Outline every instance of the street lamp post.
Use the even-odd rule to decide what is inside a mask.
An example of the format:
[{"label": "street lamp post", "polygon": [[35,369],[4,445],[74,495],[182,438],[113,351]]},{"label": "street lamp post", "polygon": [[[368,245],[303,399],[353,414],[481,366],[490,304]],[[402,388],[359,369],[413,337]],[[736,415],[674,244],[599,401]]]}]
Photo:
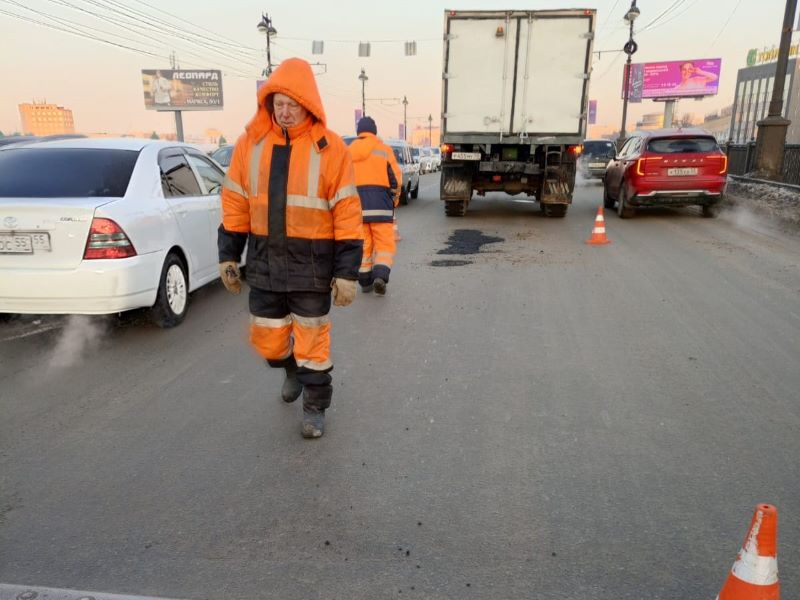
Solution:
[{"label": "street lamp post", "polygon": [[361,82],[362,88],[362,117],[366,116],[365,103],[365,83],[368,79],[364,69],[362,66],[360,74],[358,78]]},{"label": "street lamp post", "polygon": [[624,18],[629,24],[629,39],[624,46],[623,50],[627,55],[624,77],[622,122],[617,145],[618,150],[620,150],[626,138],[626,126],[627,110],[629,95],[630,76],[632,56],[637,50],[638,46],[633,39],[633,29],[635,19],[640,15],[640,11],[636,6],[636,0],[632,0],[631,6]]},{"label": "street lamp post", "polygon": [[758,177],[776,180],[782,179],[783,163],[786,134],[790,121],[783,117],[783,97],[794,18],[797,7],[797,0],[786,0],[786,5],[773,89],[767,117],[757,123],[756,156],[755,171]]},{"label": "street lamp post", "polygon": [[404,129],[403,128],[404,136],[404,141],[407,141],[407,108],[408,102],[406,96],[404,95],[402,103],[403,103],[404,107],[404,119],[403,123]]},{"label": "street lamp post", "polygon": [[273,27],[271,19],[267,13],[262,13],[262,18],[257,25],[257,29],[262,33],[266,34],[267,42],[266,51],[267,49],[267,66],[263,74],[268,78],[272,74],[271,51],[271,36],[277,35],[277,30]]},{"label": "street lamp post", "polygon": [[432,145],[432,116],[430,113],[428,117],[429,125],[429,147],[433,146]]}]

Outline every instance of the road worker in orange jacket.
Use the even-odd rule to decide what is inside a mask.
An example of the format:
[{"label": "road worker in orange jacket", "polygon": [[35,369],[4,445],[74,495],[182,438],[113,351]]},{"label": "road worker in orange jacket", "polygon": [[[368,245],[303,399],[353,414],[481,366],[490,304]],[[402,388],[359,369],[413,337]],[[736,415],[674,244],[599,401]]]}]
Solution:
[{"label": "road worker in orange jacket", "polygon": [[368,293],[374,290],[379,295],[385,294],[396,249],[395,235],[393,225],[394,209],[398,206],[402,182],[402,174],[392,149],[377,137],[377,126],[371,117],[363,117],[357,124],[358,138],[351,143],[349,150],[353,158],[356,184],[361,202],[363,225],[364,248],[362,261],[359,273],[359,282],[363,292]]},{"label": "road worker in orange jacket", "polygon": [[250,342],[271,367],[284,368],[287,375],[280,395],[287,404],[303,395],[302,436],[309,438],[320,437],[324,431],[324,414],[331,402],[330,317],[331,289],[335,305],[346,306],[354,299],[363,244],[361,209],[350,156],[342,139],[326,127],[326,118],[310,64],[296,58],[284,60],[258,92],[258,110],[236,143],[222,190],[222,224],[217,232],[221,279],[228,290],[237,295],[242,290],[238,265],[246,243],[247,280],[250,285]]}]

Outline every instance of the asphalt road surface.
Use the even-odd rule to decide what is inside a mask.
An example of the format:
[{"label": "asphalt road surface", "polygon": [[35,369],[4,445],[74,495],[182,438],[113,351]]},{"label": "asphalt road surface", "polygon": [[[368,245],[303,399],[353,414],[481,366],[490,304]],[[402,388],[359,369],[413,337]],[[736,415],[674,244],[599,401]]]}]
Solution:
[{"label": "asphalt road surface", "polygon": [[736,557],[757,502],[779,507],[778,560],[786,597],[800,587],[800,273],[800,237],[784,237],[740,214],[705,220],[693,209],[645,210],[629,221],[606,214],[609,246],[586,246],[601,196],[598,184],[581,186],[566,219],[545,219],[536,206],[504,195],[474,200],[465,218],[447,218],[438,199],[438,175],[423,176],[420,197],[398,211],[402,240],[386,298],[360,295],[351,307],[333,309],[334,398],[325,438],[309,442],[299,436],[300,407],[277,400],[282,374],[265,369],[246,344],[246,296],[232,297],[217,282],[194,295],[187,320],[175,330],[159,330],[135,315],[126,319],[25,318],[1,325],[0,337],[0,584],[20,585],[187,599],[583,598],[625,600],[715,597]]}]

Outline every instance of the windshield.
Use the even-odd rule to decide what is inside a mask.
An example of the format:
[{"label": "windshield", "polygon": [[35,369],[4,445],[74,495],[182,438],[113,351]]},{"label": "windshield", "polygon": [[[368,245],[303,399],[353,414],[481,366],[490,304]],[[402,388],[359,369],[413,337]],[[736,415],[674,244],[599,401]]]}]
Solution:
[{"label": "windshield", "polygon": [[615,147],[613,142],[609,141],[585,141],[583,147],[583,154],[587,156],[613,156],[615,152]]},{"label": "windshield", "polygon": [[23,147],[0,151],[0,197],[33,198],[121,197],[125,195],[133,169],[139,155],[138,151],[125,150],[73,148],[41,148]]},{"label": "windshield", "polygon": [[663,138],[650,140],[647,148],[649,151],[661,154],[684,153],[706,153],[718,150],[718,145],[715,139],[711,137],[681,137],[677,138]]}]

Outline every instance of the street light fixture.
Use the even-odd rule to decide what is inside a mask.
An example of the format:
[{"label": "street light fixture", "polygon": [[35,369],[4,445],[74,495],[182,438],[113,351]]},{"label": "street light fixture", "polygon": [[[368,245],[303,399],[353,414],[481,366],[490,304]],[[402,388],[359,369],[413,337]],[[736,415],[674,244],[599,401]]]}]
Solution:
[{"label": "street light fixture", "polygon": [[627,109],[629,96],[630,76],[632,56],[637,50],[638,46],[633,39],[633,32],[634,22],[640,15],[640,11],[636,5],[636,0],[632,0],[632,3],[624,18],[629,24],[629,39],[624,45],[623,50],[627,55],[624,75],[623,98],[623,109],[621,127],[617,145],[619,151],[626,140],[626,127]]},{"label": "street light fixture", "polygon": [[267,44],[266,48],[267,52],[267,66],[264,72],[264,76],[268,77],[272,74],[271,51],[271,36],[277,35],[277,30],[273,27],[271,19],[267,13],[262,13],[262,18],[257,25],[258,31],[266,35],[267,40]]},{"label": "street light fixture", "polygon": [[360,74],[358,78],[361,82],[362,88],[362,117],[366,116],[365,103],[365,83],[368,79],[364,69],[362,66]]}]

